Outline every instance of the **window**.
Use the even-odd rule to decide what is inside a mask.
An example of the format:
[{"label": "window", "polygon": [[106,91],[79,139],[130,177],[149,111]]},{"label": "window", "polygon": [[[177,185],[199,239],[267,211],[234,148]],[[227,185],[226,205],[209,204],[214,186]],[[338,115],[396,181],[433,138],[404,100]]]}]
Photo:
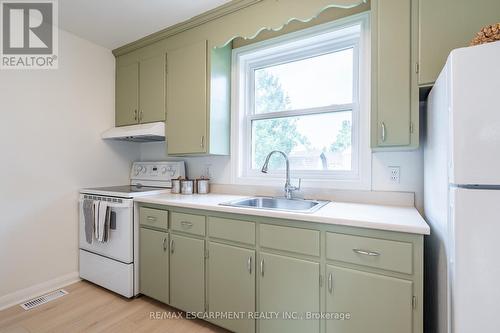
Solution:
[{"label": "window", "polygon": [[281,183],[285,161],[277,154],[270,160],[269,173],[272,179],[259,172],[268,153],[274,150],[280,150],[288,154],[293,177],[302,177],[305,183],[315,186],[319,184],[347,188],[366,188],[369,184],[370,156],[368,145],[369,57],[369,48],[367,44],[367,15],[360,15],[352,18],[331,23],[233,50],[234,75],[233,82],[233,176],[238,184],[248,182],[254,184],[264,179],[267,184],[273,179]]}]

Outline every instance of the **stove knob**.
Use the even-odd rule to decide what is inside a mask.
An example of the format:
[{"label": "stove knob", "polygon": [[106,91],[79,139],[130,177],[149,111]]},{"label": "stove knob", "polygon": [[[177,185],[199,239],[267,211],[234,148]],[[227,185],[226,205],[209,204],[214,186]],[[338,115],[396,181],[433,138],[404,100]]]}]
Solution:
[{"label": "stove knob", "polygon": [[170,173],[171,178],[173,178],[176,174],[176,170],[171,170]]},{"label": "stove knob", "polygon": [[167,172],[167,168],[165,167],[163,167],[162,170],[162,174],[165,174]]}]

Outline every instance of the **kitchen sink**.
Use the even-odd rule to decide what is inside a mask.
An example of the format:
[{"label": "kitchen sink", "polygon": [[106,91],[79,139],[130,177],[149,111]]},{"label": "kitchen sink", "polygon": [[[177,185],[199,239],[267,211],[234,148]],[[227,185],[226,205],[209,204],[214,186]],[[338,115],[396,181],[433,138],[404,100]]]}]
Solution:
[{"label": "kitchen sink", "polygon": [[240,199],[228,202],[222,203],[220,205],[237,207],[248,208],[272,210],[276,210],[292,212],[308,213],[312,213],[318,210],[330,201],[323,201],[299,199],[291,199],[272,197],[251,197],[249,198]]}]

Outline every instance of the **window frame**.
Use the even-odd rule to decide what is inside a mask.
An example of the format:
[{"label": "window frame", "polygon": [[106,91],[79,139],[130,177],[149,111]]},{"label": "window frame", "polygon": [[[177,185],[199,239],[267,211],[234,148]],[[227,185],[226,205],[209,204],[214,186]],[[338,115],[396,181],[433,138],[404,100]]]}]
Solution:
[{"label": "window frame", "polygon": [[[233,50],[232,109],[232,182],[239,184],[250,184],[283,185],[284,170],[270,170],[266,176],[257,169],[252,169],[252,121],[258,120],[332,113],[350,111],[352,131],[351,140],[351,170],[291,170],[292,178],[302,178],[304,186],[315,187],[327,187],[357,189],[369,189],[371,185],[371,154],[369,146],[369,129],[370,79],[369,75],[370,59],[369,15],[363,13],[274,38],[239,48]],[[255,87],[254,74],[256,69],[287,63],[348,49],[353,48],[353,88],[352,103],[256,114],[254,108]],[[351,32],[359,26],[359,30],[355,33]]]}]

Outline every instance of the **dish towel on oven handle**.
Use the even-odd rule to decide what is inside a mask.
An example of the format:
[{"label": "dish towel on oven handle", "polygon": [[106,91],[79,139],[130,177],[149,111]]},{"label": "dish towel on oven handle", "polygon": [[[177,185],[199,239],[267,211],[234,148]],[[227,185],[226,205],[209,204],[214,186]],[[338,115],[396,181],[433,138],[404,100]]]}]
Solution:
[{"label": "dish towel on oven handle", "polygon": [[89,199],[85,199],[84,198],[83,203],[84,226],[86,242],[90,244],[92,244],[94,233],[94,200]]},{"label": "dish towel on oven handle", "polygon": [[103,237],[103,242],[107,242],[109,239],[110,233],[111,215],[112,217],[111,207],[107,205],[106,210],[106,214],[103,232],[104,232]]},{"label": "dish towel on oven handle", "polygon": [[109,238],[109,230],[111,213],[111,209],[106,201],[94,201],[94,235],[97,241],[102,242],[106,242]]}]

